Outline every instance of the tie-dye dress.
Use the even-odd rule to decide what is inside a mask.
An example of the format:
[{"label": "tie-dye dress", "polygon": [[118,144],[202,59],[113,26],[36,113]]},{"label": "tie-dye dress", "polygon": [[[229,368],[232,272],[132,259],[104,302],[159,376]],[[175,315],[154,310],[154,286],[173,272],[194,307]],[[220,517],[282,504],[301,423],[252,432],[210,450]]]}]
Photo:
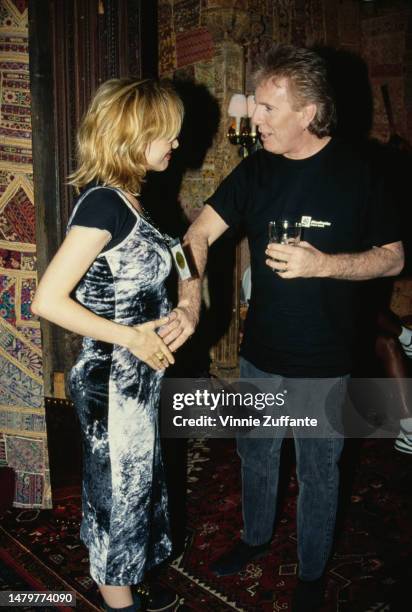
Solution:
[{"label": "tie-dye dress", "polygon": [[[82,429],[83,447],[83,516],[80,536],[89,549],[91,577],[99,584],[114,585],[132,585],[140,582],[146,570],[167,558],[171,549],[167,510],[167,501],[158,433],[158,407],[162,372],[154,371],[124,348],[85,337],[81,353],[71,372],[70,387]],[[127,205],[137,219],[132,230],[117,246],[99,254],[75,289],[75,296],[78,302],[98,315],[123,325],[133,326],[164,316],[170,310],[164,283],[170,271],[171,257],[163,238],[157,230],[136,212],[119,190],[119,206]],[[76,212],[90,189],[79,199],[69,222],[70,227]]]}]

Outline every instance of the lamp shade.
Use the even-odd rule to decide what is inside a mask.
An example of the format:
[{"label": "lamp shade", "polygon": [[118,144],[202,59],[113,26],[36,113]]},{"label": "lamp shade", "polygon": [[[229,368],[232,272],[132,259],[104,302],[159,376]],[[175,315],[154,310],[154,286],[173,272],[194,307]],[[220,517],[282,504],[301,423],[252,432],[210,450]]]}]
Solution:
[{"label": "lamp shade", "polygon": [[252,117],[256,107],[256,104],[254,95],[249,95],[247,98],[247,115],[248,117]]},{"label": "lamp shade", "polygon": [[247,117],[248,113],[246,96],[243,94],[236,93],[238,94],[233,94],[230,100],[228,110],[228,114],[230,117],[234,117],[238,118],[243,117]]}]

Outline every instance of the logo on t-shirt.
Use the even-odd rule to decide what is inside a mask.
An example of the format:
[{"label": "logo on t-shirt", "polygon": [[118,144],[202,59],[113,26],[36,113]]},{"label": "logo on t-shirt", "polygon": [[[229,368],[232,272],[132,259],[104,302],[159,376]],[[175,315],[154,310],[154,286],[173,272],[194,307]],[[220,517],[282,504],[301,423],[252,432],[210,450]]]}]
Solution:
[{"label": "logo on t-shirt", "polygon": [[313,220],[311,216],[302,216],[301,219],[301,223],[302,227],[307,227],[305,228],[314,227],[319,228],[330,227],[331,223],[327,221],[319,221]]}]

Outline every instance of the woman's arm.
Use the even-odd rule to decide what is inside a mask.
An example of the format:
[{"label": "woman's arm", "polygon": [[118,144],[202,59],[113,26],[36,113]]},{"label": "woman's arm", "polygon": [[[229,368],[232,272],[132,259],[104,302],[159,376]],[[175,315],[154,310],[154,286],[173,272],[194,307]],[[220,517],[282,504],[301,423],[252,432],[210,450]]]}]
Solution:
[{"label": "woman's arm", "polygon": [[133,327],[125,326],[105,319],[91,312],[70,297],[72,291],[101,251],[110,239],[110,233],[104,230],[79,226],[75,226],[69,232],[63,243],[48,267],[39,284],[32,306],[33,313],[69,330],[84,336],[89,336],[98,340],[123,346],[127,348],[137,357],[155,369],[161,369],[165,366],[154,356],[156,352],[165,355],[169,364],[174,362],[173,355],[160,337],[156,334],[155,329],[170,321],[170,316]]}]

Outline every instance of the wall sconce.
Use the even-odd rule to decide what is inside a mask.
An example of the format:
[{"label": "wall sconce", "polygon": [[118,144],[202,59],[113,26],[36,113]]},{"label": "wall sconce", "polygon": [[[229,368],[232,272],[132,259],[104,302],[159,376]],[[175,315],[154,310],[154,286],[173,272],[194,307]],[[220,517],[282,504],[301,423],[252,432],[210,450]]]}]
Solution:
[{"label": "wall sconce", "polygon": [[243,58],[242,87],[243,93],[237,93],[233,94],[230,100],[228,108],[228,114],[232,119],[232,123],[227,134],[230,143],[239,146],[239,155],[243,158],[247,157],[257,144],[258,140],[256,129],[256,125],[251,122],[251,118],[253,114],[256,104],[253,95],[245,95],[246,70],[247,54],[247,45],[243,44]]},{"label": "wall sconce", "polygon": [[250,121],[255,108],[255,103],[253,94],[246,97],[245,94],[237,93],[232,95],[229,103],[228,112],[229,117],[235,120],[230,127],[227,134],[230,143],[239,146],[239,153],[242,158],[247,157],[257,142],[258,138],[256,130],[256,125]]}]

